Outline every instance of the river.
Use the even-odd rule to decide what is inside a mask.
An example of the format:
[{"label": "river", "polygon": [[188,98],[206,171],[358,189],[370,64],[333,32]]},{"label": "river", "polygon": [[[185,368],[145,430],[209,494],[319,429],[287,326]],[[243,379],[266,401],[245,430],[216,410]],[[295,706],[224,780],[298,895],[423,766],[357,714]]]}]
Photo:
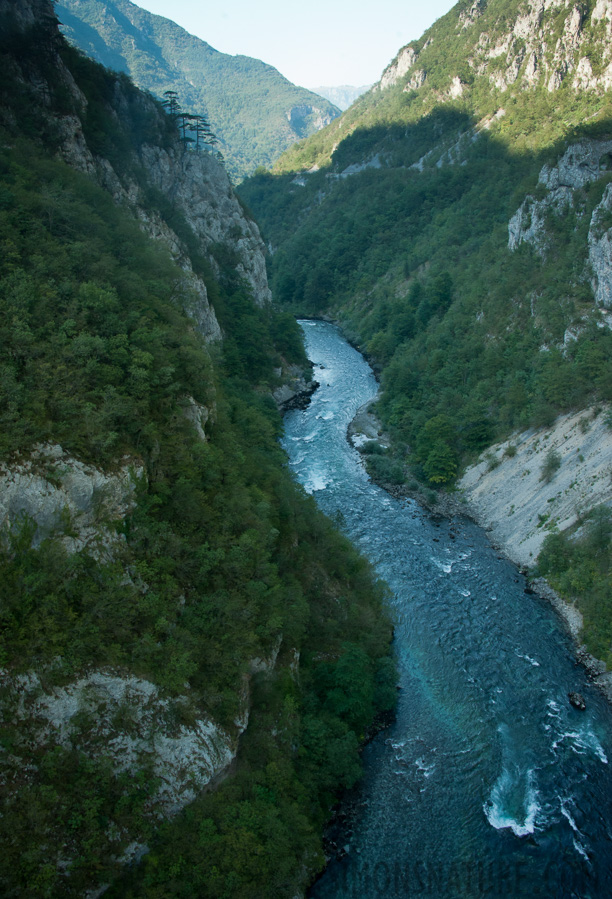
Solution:
[{"label": "river", "polygon": [[[525,594],[525,581],[514,566],[495,552],[483,531],[467,519],[437,521],[410,500],[396,500],[369,481],[358,453],[349,445],[345,432],[357,409],[374,396],[378,387],[369,365],[332,324],[307,321],[301,323],[319,387],[307,409],[286,415],[284,443],[295,475],[327,514],[336,515],[346,532],[390,586],[401,688],[396,722],[363,750],[364,778],[358,794],[360,813],[342,860],[333,860],[309,894],[316,899],[422,896],[438,899],[493,899],[498,896],[588,899],[612,896],[612,716],[609,706],[575,661],[570,642],[553,610],[536,596]],[[581,691],[588,705],[585,713],[573,709],[566,698],[569,690]]]}]

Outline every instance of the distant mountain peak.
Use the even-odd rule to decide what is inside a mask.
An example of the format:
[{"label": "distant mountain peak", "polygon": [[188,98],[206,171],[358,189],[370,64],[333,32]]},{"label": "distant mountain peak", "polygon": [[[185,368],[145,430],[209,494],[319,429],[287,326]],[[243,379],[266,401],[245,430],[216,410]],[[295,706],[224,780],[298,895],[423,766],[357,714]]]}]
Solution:
[{"label": "distant mountain peak", "polygon": [[319,86],[312,89],[315,93],[327,99],[344,112],[347,108],[360,96],[368,90],[373,85],[369,84],[358,87],[349,85],[329,86]]}]

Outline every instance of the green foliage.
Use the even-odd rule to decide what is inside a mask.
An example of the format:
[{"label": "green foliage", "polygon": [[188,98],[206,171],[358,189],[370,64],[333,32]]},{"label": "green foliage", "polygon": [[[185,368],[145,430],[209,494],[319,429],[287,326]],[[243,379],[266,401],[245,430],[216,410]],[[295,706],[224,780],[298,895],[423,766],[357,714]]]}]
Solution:
[{"label": "green foliage", "polygon": [[598,506],[591,511],[577,534],[553,532],[547,536],[538,559],[538,569],[566,600],[575,602],[583,616],[584,625],[581,637],[590,653],[606,662],[609,668],[612,664],[612,514],[608,506]]},{"label": "green foliage", "polygon": [[367,455],[384,455],[384,448],[377,441],[373,440],[367,440],[361,447],[361,452]]},{"label": "green foliage", "polygon": [[451,447],[443,441],[437,440],[433,445],[423,465],[424,472],[431,483],[438,485],[445,484],[453,481],[457,472],[457,459]]},{"label": "green foliage", "polygon": [[[268,393],[277,365],[305,361],[297,327],[291,315],[257,307],[238,278],[227,248],[218,247],[219,281],[194,251],[193,265],[203,276],[227,337],[220,351],[205,345],[187,314],[194,300],[182,289],[183,274],[163,248],[145,237],[127,210],[116,206],[106,192],[14,130],[3,137],[0,158],[0,458],[9,465],[41,442],[57,443],[80,460],[111,470],[123,456],[143,464],[146,476],[136,485],[136,506],[117,527],[121,535],[111,556],[92,547],[68,554],[62,538],[74,527],[65,515],[55,533],[40,542],[31,520],[0,536],[0,665],[12,675],[36,669],[49,685],[68,683],[89,667],[107,667],[149,678],[169,700],[189,690],[194,708],[235,733],[244,683],[253,658],[267,658],[282,639],[278,671],[259,687],[249,729],[266,747],[256,746],[217,800],[213,794],[189,810],[199,838],[185,840],[184,820],[162,829],[142,886],[145,895],[262,895],[297,888],[321,862],[319,832],[339,789],[359,776],[359,745],[365,726],[392,698],[393,667],[388,664],[390,625],[384,610],[384,592],[367,565],[291,480],[278,439],[282,422]],[[73,749],[29,745],[17,715],[7,715],[0,736],[12,755],[3,754],[0,890],[4,895],[76,895],[117,877],[119,856],[132,841],[152,842],[159,825],[151,799],[158,787],[149,770],[134,776],[116,771],[100,745],[77,733]],[[184,413],[191,397],[212,411],[203,442]],[[84,71],[91,75],[90,128],[98,121],[99,67],[84,61]],[[171,222],[177,215],[150,190],[151,207]],[[299,680],[288,673],[296,652],[301,655]],[[193,245],[186,222],[178,222],[182,239]],[[322,732],[326,741],[323,756],[313,736]],[[182,864],[176,841],[190,847]],[[119,141],[122,154],[132,139],[124,134]]]},{"label": "green foliage", "polygon": [[[508,222],[527,192],[532,191],[547,154],[518,154],[497,136],[481,134],[477,141],[466,144],[464,165],[409,169],[415,141],[420,154],[436,130],[443,135],[453,128],[465,131],[470,121],[448,110],[440,109],[406,128],[372,128],[373,146],[382,151],[393,136],[393,155],[402,166],[368,170],[333,182],[322,172],[306,176],[302,187],[285,177],[259,176],[242,185],[241,192],[263,222],[268,238],[279,244],[272,261],[272,282],[276,299],[302,314],[330,313],[346,323],[382,373],[379,408],[384,424],[397,440],[410,446],[416,472],[436,484],[450,483],[461,466],[516,428],[551,425],[558,414],[612,395],[611,333],[587,321],[594,308],[582,267],[590,218],[608,180],[607,174],[585,194],[581,216],[551,214],[548,224],[549,250],[543,258],[524,245],[511,254],[508,250]],[[434,442],[424,426],[441,414],[450,425],[424,471]],[[579,339],[558,350],[566,329],[582,320]]]},{"label": "green foliage", "polygon": [[[301,675],[302,691],[288,675],[262,679],[255,682],[253,722],[243,738],[237,776],[194,802],[179,820],[165,826],[140,871],[110,892],[111,897],[162,897],[170,894],[186,897],[250,897],[292,896],[299,887],[299,872],[305,861],[313,868],[324,861],[316,829],[322,825],[338,785],[351,786],[359,776],[358,737],[348,722],[360,727],[374,708],[392,708],[395,702],[395,668],[388,658],[376,664],[357,644],[345,644],[338,659],[316,662],[307,656]],[[281,731],[280,741],[271,734]],[[304,698],[300,714],[300,692]]]},{"label": "green foliage", "polygon": [[[61,890],[63,895],[82,895],[91,885],[92,871],[102,880],[114,878],[120,866],[107,852],[109,822],[113,820],[116,828],[131,827],[145,839],[152,835],[153,827],[147,819],[146,804],[156,784],[150,773],[143,771],[137,776],[114,773],[112,760],[101,751],[94,760],[78,750],[56,746],[47,752],[37,751],[35,758],[37,777],[23,778],[20,788],[4,802],[0,825],[3,853],[0,875],[4,895],[24,895],[52,899]],[[69,870],[69,889],[60,886],[56,865],[63,863]]]},{"label": "green foliage", "polygon": [[366,458],[367,468],[368,472],[374,480],[384,483],[391,484],[400,484],[404,483],[404,474],[402,465],[393,459],[383,455],[370,454]]},{"label": "green foliage", "polygon": [[549,483],[561,466],[562,461],[560,454],[552,449],[547,452],[541,471],[540,479],[546,483]]},{"label": "green foliage", "polygon": [[168,90],[177,92],[184,107],[206,118],[219,141],[231,176],[240,179],[262,165],[269,166],[296,140],[307,136],[318,129],[317,120],[321,114],[334,118],[338,111],[329,101],[289,82],[273,68],[257,59],[221,53],[166,18],[161,18],[122,0],[112,2],[63,0],[55,5],[69,40],[94,59],[113,69],[128,73],[137,85],[161,98]]}]

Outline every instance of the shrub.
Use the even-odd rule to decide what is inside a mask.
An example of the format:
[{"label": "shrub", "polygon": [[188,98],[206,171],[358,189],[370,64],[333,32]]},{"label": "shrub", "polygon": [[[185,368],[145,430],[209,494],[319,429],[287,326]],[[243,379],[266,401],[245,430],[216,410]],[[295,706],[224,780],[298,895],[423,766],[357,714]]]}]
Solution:
[{"label": "shrub", "polygon": [[549,483],[553,478],[555,474],[561,466],[561,457],[557,451],[551,449],[547,454],[541,470],[540,480]]},{"label": "shrub", "polygon": [[369,454],[384,455],[384,448],[380,444],[373,440],[369,440],[361,446],[361,451],[365,454]]}]

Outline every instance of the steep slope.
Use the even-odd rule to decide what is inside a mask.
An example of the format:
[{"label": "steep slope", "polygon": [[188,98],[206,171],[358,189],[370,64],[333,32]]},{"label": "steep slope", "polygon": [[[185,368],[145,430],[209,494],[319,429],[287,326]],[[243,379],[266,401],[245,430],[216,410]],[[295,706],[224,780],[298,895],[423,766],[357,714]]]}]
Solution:
[{"label": "steep slope", "polygon": [[[603,416],[612,397],[612,333],[610,329],[612,130],[612,4],[603,0],[581,4],[551,0],[459,3],[418,40],[403,48],[376,85],[328,128],[284,154],[273,173],[261,174],[242,185],[241,193],[256,215],[274,252],[271,270],[274,297],[301,313],[338,317],[381,372],[381,395],[376,409],[395,441],[395,453],[370,457],[371,471],[400,490],[452,486],[462,469],[479,461],[484,450],[497,443],[515,453],[536,440],[558,446],[553,426],[559,415],[592,408],[582,419]],[[570,526],[581,541],[590,516],[611,516],[592,507],[611,498],[594,456],[586,455],[586,467],[574,466],[584,485],[572,507],[540,486],[531,496],[522,537]],[[473,479],[483,476],[481,496],[503,479],[504,493],[494,515],[482,509],[482,519],[500,534],[513,528],[504,518],[513,504],[518,515],[523,491],[513,464],[496,448],[464,483],[479,510]],[[612,564],[609,541],[586,541],[578,553],[584,570],[597,571],[597,596],[608,594],[608,601],[591,615],[590,646],[600,652],[609,631],[609,581]],[[591,582],[573,568],[563,582],[565,594],[586,603]],[[528,561],[533,565],[541,540],[534,541]],[[601,438],[608,446],[612,432],[602,426]],[[574,465],[560,450],[560,465]],[[546,570],[556,584],[554,567]]]},{"label": "steep slope", "polygon": [[[173,121],[153,98],[74,51],[62,38],[49,0],[0,1],[0,246],[0,710],[1,893],[7,896],[99,895],[110,886],[126,896],[125,868],[143,860],[146,896],[188,890],[201,877],[198,895],[293,896],[321,863],[320,830],[338,789],[359,777],[358,740],[375,713],[393,700],[393,667],[387,655],[391,630],[382,607],[383,592],[364,563],[291,481],[277,439],[281,423],[270,393],[281,385],[280,371],[305,362],[296,324],[270,306],[259,230],[242,211],[224,171],[211,155],[184,148]],[[177,871],[176,843],[190,844],[194,859]],[[236,865],[235,846],[247,842],[252,864]]]},{"label": "steep slope", "polygon": [[342,111],[346,110],[356,99],[367,91],[371,86],[371,84],[358,87],[348,85],[332,86],[323,86],[314,88],[315,93],[326,98],[336,105]]},{"label": "steep slope", "polygon": [[177,91],[184,109],[208,117],[232,176],[239,179],[252,172],[260,165],[269,166],[293,143],[328,124],[338,113],[338,109],[327,100],[305,89],[293,85],[271,66],[252,58],[221,53],[169,20],[149,13],[127,0],[63,0],[56,7],[63,31],[70,41],[94,59],[115,70],[129,73],[136,84],[160,97],[168,90]]},{"label": "steep slope", "polygon": [[[282,171],[330,164],[333,155],[334,171],[341,171],[350,163],[363,162],[383,148],[390,154],[386,164],[393,164],[393,151],[398,135],[390,131],[390,126],[410,125],[427,118],[433,111],[448,110],[467,114],[474,125],[498,114],[500,120],[487,121],[487,129],[517,151],[549,146],[591,117],[605,114],[609,90],[612,85],[611,12],[608,0],[574,4],[560,0],[481,0],[471,3],[462,0],[421,37],[402,48],[378,81],[345,115],[313,140],[299,144],[283,157],[276,170]],[[404,135],[401,161],[415,163],[420,159],[420,144]],[[436,139],[443,138],[445,130],[438,119]],[[432,135],[428,135],[428,150],[432,150]]]}]

